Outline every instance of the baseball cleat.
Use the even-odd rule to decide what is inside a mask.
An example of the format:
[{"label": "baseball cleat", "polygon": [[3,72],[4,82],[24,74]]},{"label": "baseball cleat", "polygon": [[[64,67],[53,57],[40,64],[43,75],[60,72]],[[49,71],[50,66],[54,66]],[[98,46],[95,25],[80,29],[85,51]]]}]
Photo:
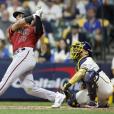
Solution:
[{"label": "baseball cleat", "polygon": [[65,98],[65,95],[61,93],[57,92],[56,95],[54,105],[53,103],[52,108],[59,108],[63,102]]},{"label": "baseball cleat", "polygon": [[86,105],[91,106],[96,106],[97,105],[95,101],[91,101]]},{"label": "baseball cleat", "polygon": [[109,108],[109,104],[99,104],[99,102],[97,108]]}]

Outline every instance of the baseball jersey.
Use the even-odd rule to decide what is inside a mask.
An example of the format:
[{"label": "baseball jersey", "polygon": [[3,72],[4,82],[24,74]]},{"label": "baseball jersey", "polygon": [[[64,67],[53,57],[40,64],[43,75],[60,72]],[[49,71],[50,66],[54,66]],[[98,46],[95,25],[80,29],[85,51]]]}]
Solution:
[{"label": "baseball jersey", "polygon": [[35,31],[35,27],[30,25],[29,26],[23,27],[23,28],[16,31],[12,31],[11,25],[8,30],[9,34],[9,39],[11,43],[13,45],[13,49],[14,53],[18,48],[26,47],[30,47],[34,48],[37,42],[40,37],[39,35],[38,37]]},{"label": "baseball jersey", "polygon": [[[87,71],[90,71],[93,70],[99,73],[99,76],[102,77],[105,80],[109,82],[110,82],[110,80],[108,77],[102,70],[100,70],[99,66],[96,63],[91,57],[85,57],[85,58],[83,58],[78,62],[78,69],[81,69],[81,68],[87,69]],[[98,71],[99,71],[99,72]]]},{"label": "baseball jersey", "polygon": [[78,63],[78,69],[83,68],[87,69],[88,71],[91,70],[98,71],[100,68],[99,67],[91,57],[84,57],[86,58],[82,58]]}]

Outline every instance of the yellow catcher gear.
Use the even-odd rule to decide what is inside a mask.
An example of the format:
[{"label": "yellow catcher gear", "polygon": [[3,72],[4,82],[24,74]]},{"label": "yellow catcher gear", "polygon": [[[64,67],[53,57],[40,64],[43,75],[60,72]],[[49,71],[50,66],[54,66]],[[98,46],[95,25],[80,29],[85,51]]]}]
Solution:
[{"label": "yellow catcher gear", "polygon": [[77,59],[82,51],[83,49],[83,44],[81,42],[77,41],[78,42],[74,42],[71,47],[70,50],[70,58],[73,59]]},{"label": "yellow catcher gear", "polygon": [[87,51],[88,51],[90,57],[91,55],[92,57],[92,52],[90,44],[87,42],[83,42],[77,41],[73,43],[70,49],[70,55],[71,59],[76,60],[78,57],[79,59],[80,54],[83,50],[83,49]]}]

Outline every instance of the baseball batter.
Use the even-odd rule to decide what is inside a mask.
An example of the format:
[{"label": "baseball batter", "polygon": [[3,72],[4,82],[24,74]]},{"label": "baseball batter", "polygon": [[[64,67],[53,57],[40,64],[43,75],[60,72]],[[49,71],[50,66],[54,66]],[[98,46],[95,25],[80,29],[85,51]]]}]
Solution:
[{"label": "baseball batter", "polygon": [[40,17],[42,13],[42,8],[39,8],[33,15],[26,17],[24,17],[24,12],[20,10],[13,13],[13,15],[16,19],[16,22],[9,27],[8,32],[9,36],[9,40],[13,47],[14,57],[12,62],[8,68],[1,82],[0,83],[0,95],[2,95],[12,83],[14,81],[18,78],[21,80],[21,85],[27,94],[42,98],[47,99],[54,102],[54,105],[51,107],[60,107],[65,97],[66,96],[58,92],[54,92],[46,90],[47,89],[40,88],[37,86],[36,85],[34,81],[32,71],[35,66],[36,63],[34,55],[34,51],[33,51],[37,42],[40,38],[43,33],[42,21],[41,21]]},{"label": "baseball batter", "polygon": [[106,74],[102,71],[92,58],[92,53],[91,46],[86,42],[74,42],[71,47],[70,54],[71,52],[71,58],[75,61],[77,61],[77,69],[78,69],[76,73],[69,81],[64,87],[64,91],[67,91],[70,86],[81,80],[85,83],[86,87],[82,90],[77,93],[76,94],[76,99],[79,104],[85,104],[85,103],[91,106],[96,106],[95,99],[97,95],[98,97],[98,106],[96,107],[103,108],[108,107],[108,99],[110,95],[111,95],[113,91],[113,87],[110,80]]}]

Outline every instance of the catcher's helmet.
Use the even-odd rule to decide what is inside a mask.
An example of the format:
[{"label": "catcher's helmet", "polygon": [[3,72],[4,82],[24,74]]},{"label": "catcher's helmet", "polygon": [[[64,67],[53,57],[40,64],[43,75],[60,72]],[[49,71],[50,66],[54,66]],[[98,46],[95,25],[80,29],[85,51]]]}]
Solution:
[{"label": "catcher's helmet", "polygon": [[92,50],[91,46],[88,42],[84,41],[86,42],[82,42],[83,46],[83,50],[84,49],[89,52],[89,56],[92,56]]},{"label": "catcher's helmet", "polygon": [[74,42],[71,47],[70,50],[70,55],[71,59],[75,59],[74,60],[78,58],[80,55],[80,54],[83,50],[83,49],[87,51],[88,51],[90,57],[91,55],[92,57],[92,51],[91,47],[89,43],[85,41],[86,42],[82,42],[76,41],[78,42]]},{"label": "catcher's helmet", "polygon": [[22,10],[18,10],[13,13],[13,17],[15,17],[16,18],[18,14],[25,14],[24,10],[20,9]]}]

